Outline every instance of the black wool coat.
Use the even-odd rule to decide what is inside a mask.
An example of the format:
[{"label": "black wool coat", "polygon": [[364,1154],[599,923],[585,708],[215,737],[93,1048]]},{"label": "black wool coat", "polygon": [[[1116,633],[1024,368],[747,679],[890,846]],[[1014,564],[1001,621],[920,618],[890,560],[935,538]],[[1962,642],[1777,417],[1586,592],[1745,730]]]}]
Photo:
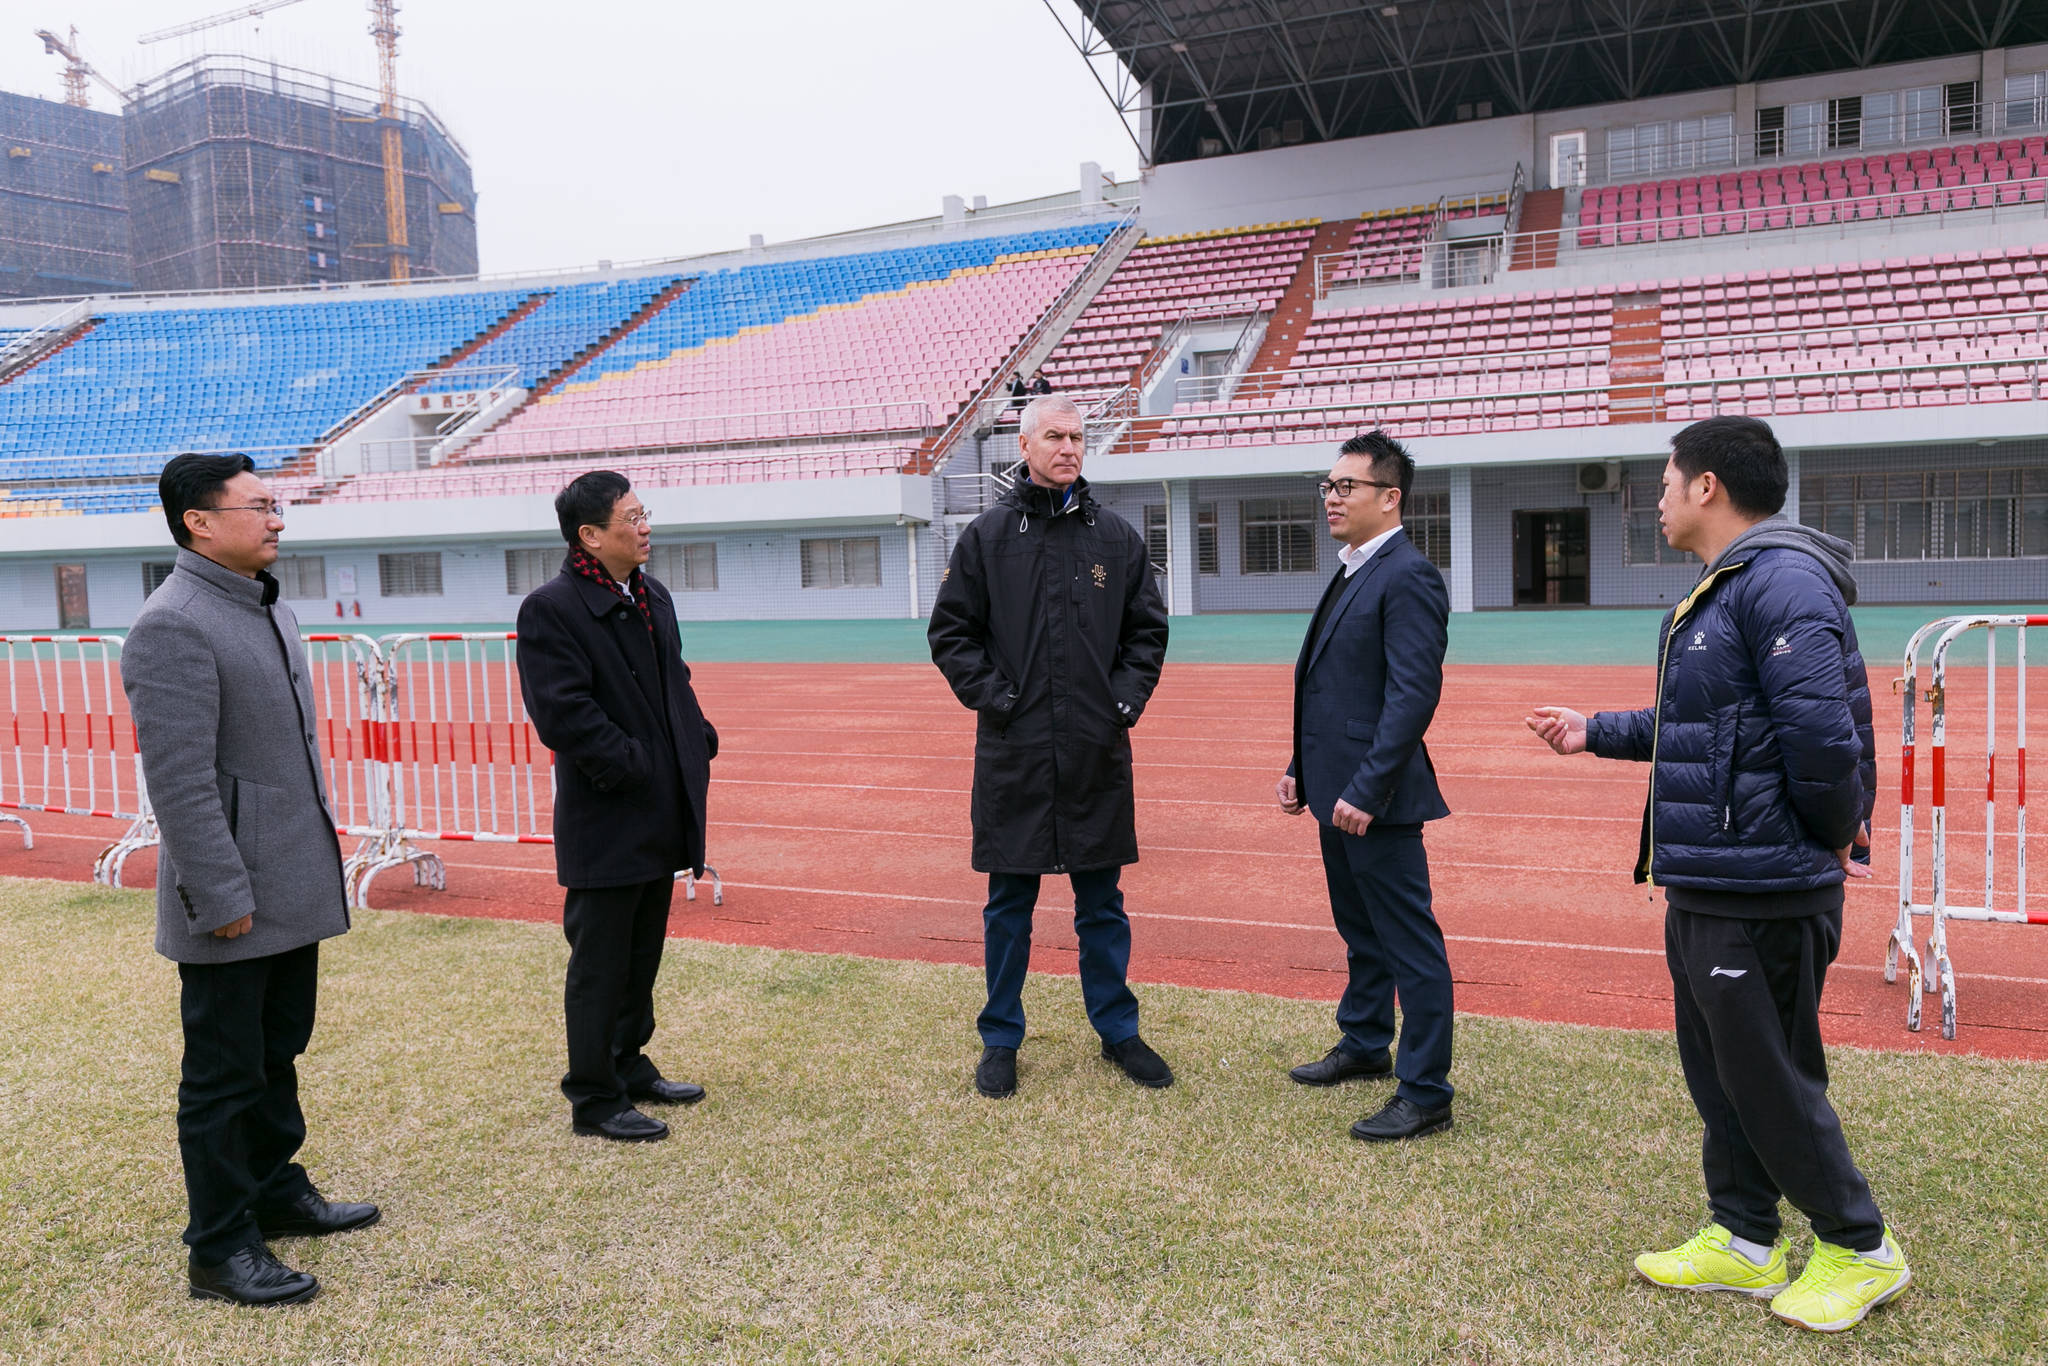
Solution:
[{"label": "black wool coat", "polygon": [[655,627],[651,635],[640,612],[605,587],[572,572],[566,568],[523,600],[517,617],[519,678],[527,712],[542,743],[555,753],[554,831],[558,881],[567,888],[634,885],[704,868],[708,765],[719,747],[716,731],[703,717],[684,661],[672,599],[660,581],[643,575]]},{"label": "black wool coat", "polygon": [[1169,626],[1140,533],[1098,504],[1080,480],[1074,501],[1062,511],[1054,492],[1024,481],[962,531],[936,599],[927,634],[933,658],[961,702],[978,714],[972,798],[972,866],[976,871],[1033,874],[1097,870],[1138,861],[1129,727],[1136,723],[1160,678]]}]

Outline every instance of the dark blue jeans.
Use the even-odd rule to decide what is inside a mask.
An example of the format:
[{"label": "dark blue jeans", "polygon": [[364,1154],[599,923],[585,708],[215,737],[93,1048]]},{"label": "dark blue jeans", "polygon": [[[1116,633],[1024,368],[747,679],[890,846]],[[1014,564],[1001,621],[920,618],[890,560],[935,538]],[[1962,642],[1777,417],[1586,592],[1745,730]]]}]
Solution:
[{"label": "dark blue jeans", "polygon": [[[1079,974],[1088,1020],[1105,1043],[1118,1044],[1138,1034],[1138,1003],[1125,982],[1132,940],[1119,886],[1120,868],[1069,873],[1075,899],[1075,928],[1079,944]],[[984,940],[988,1001],[976,1024],[985,1046],[1021,1047],[1027,1025],[1021,998],[1029,966],[1032,919],[1041,880],[1040,876],[995,873],[989,876],[989,899],[984,911]]]}]

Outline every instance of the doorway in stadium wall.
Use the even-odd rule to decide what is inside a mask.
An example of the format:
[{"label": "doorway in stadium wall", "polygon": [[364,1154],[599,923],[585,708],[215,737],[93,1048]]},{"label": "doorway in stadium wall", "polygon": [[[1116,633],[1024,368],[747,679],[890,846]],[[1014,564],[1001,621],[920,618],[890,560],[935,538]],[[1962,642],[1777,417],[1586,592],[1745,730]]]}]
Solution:
[{"label": "doorway in stadium wall", "polygon": [[1572,509],[1515,511],[1514,518],[1515,606],[1583,606],[1589,604],[1588,514],[1585,508]]},{"label": "doorway in stadium wall", "polygon": [[83,630],[90,628],[90,612],[88,596],[86,566],[80,563],[55,565],[59,620],[59,628],[63,630]]}]

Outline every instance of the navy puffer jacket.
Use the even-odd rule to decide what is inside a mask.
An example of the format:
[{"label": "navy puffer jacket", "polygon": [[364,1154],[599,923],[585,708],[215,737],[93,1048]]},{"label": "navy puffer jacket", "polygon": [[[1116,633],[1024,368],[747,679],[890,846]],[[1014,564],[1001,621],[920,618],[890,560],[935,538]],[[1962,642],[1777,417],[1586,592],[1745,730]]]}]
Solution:
[{"label": "navy puffer jacket", "polygon": [[1810,891],[1841,883],[1845,876],[1833,851],[1852,844],[1874,808],[1876,774],[1870,693],[1848,606],[1855,596],[1846,543],[1794,523],[1763,522],[1730,545],[1662,624],[1658,704],[1640,711],[1600,713],[1588,718],[1588,749],[1601,757],[1650,761],[1653,766],[1635,880],[1664,886],[1747,893]]}]

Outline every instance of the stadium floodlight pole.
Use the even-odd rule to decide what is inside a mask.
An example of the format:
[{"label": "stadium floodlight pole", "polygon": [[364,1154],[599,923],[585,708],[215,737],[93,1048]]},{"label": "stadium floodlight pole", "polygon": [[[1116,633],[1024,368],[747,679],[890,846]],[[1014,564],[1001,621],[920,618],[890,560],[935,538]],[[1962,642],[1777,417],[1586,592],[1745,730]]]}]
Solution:
[{"label": "stadium floodlight pole", "polygon": [[[1077,0],[1079,32],[1070,26],[1060,5],[1054,0],[1042,0],[1047,11],[1087,66],[1091,75],[1112,105],[1137,151],[1141,169],[1152,165],[1151,150],[1140,128],[1149,132],[1151,105],[1149,88],[1139,83],[1094,22],[1093,15]],[[1104,59],[1113,64],[1116,90],[1105,80],[1098,66]],[[1133,127],[1134,114],[1140,126]]]}]

